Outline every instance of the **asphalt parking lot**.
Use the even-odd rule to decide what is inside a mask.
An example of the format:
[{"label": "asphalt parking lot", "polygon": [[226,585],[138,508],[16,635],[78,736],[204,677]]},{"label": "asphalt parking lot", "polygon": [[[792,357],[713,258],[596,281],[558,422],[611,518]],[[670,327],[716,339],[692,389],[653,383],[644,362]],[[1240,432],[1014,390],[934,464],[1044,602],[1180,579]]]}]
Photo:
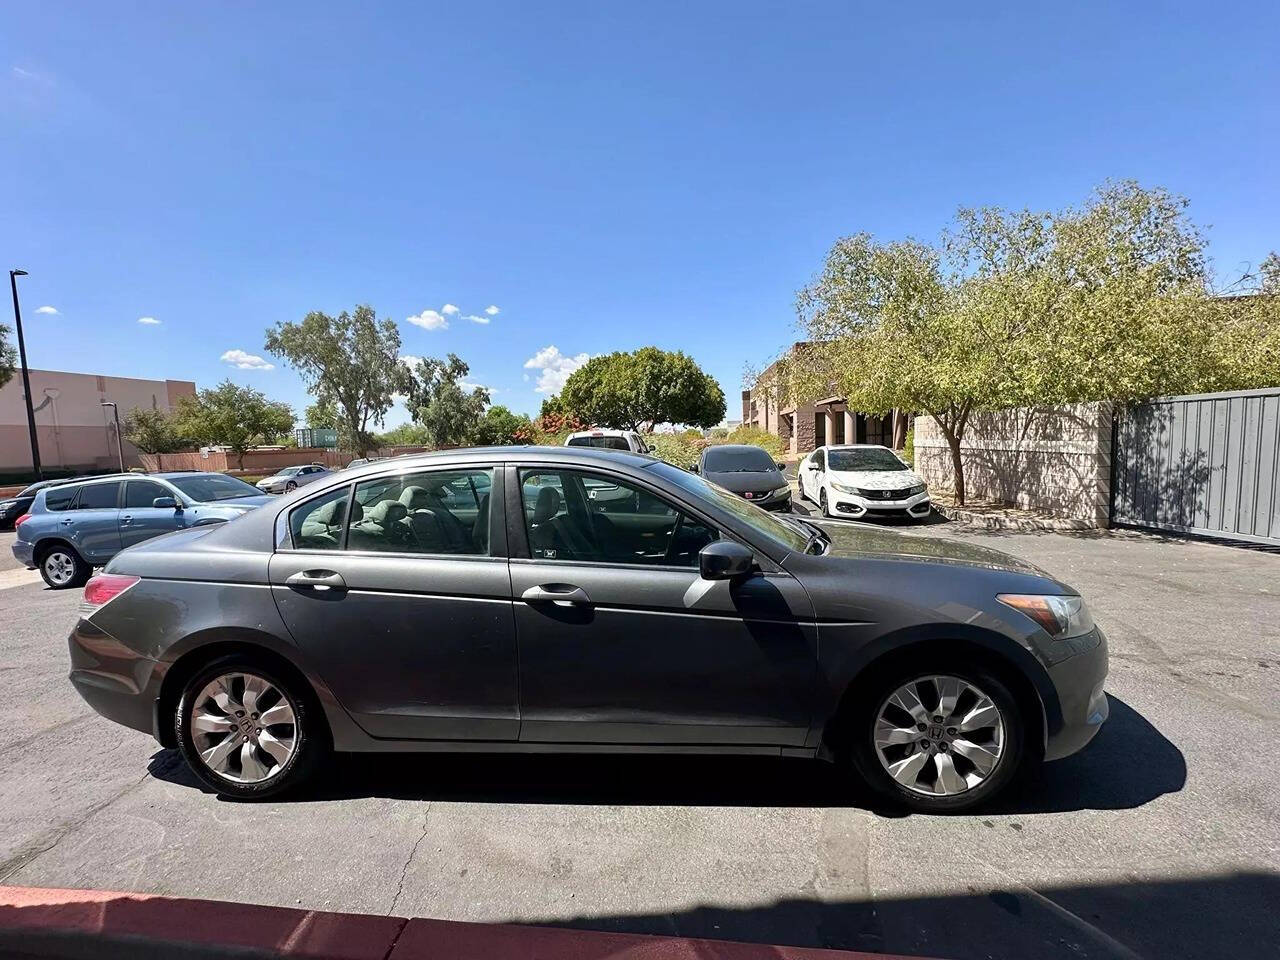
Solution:
[{"label": "asphalt parking lot", "polygon": [[[878,811],[840,773],[817,763],[758,759],[535,757],[342,757],[315,790],[295,801],[252,805],[221,801],[202,791],[175,753],[92,714],[66,682],[66,639],[79,592],[50,592],[29,576],[0,571],[0,883],[130,890],[324,909],[490,921],[516,921],[961,958],[1275,957],[1280,893],[1280,557],[1254,550],[1141,535],[978,534],[945,524],[910,532],[976,540],[1033,560],[1083,591],[1112,643],[1111,720],[1086,752],[1051,765],[986,812],[952,817],[898,816]],[[8,561],[10,534],[0,534],[0,557]]]}]

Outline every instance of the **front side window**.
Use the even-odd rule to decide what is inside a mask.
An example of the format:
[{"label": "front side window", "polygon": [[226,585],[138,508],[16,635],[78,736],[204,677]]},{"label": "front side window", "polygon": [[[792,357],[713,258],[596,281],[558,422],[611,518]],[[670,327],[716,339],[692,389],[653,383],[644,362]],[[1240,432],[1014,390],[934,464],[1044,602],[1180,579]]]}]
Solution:
[{"label": "front side window", "polygon": [[700,549],[718,537],[717,532],[654,494],[622,480],[570,470],[521,470],[523,511],[531,556],[535,559],[696,567]]},{"label": "front side window", "polygon": [[120,482],[112,482],[88,485],[81,488],[80,496],[76,502],[74,510],[113,509],[117,508]]},{"label": "front side window", "polygon": [[365,481],[356,486],[355,498],[359,514],[353,517],[348,538],[348,549],[354,551],[489,556],[489,504],[493,478],[491,469],[456,469],[401,474]]},{"label": "front side window", "polygon": [[172,497],[171,492],[160,484],[150,480],[129,480],[126,485],[124,507],[132,509],[145,508],[151,508],[155,499],[162,497]]},{"label": "front side window", "polygon": [[341,487],[314,500],[308,501],[292,511],[288,518],[294,549],[319,550],[341,550],[350,487]]}]

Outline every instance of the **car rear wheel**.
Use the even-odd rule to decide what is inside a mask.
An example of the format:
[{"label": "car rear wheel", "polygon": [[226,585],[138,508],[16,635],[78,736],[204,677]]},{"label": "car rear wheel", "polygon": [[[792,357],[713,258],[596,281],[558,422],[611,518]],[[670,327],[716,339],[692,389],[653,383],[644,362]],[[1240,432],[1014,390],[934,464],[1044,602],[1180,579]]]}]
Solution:
[{"label": "car rear wheel", "polygon": [[921,812],[955,812],[976,806],[1000,792],[1015,776],[1025,753],[1025,724],[1015,698],[997,677],[983,669],[964,666],[939,665],[934,672],[922,672],[919,667],[885,676],[869,693],[854,722],[853,761],[872,787],[890,802]]},{"label": "car rear wheel", "polygon": [[178,707],[176,722],[177,741],[185,760],[200,779],[221,795],[242,799],[262,799],[295,788],[309,777],[326,751],[323,722],[313,711],[306,691],[251,657],[233,656],[218,659],[194,675],[185,686]]},{"label": "car rear wheel", "polygon": [[92,567],[82,559],[73,548],[59,544],[48,549],[44,552],[39,563],[40,573],[47,585],[53,589],[66,589],[82,587],[88,580],[92,572]]}]

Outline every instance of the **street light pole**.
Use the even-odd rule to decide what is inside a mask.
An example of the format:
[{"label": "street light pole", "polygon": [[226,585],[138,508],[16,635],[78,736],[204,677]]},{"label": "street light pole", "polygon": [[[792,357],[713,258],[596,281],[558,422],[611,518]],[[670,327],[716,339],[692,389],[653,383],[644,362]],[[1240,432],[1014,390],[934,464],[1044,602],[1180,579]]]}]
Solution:
[{"label": "street light pole", "polygon": [[124,474],[125,470],[122,450],[121,431],[118,413],[118,407],[115,402],[107,400],[101,400],[100,404],[105,407],[110,406],[113,411],[118,459],[119,463],[119,472]]},{"label": "street light pole", "polygon": [[34,414],[29,376],[16,282],[16,277],[28,275],[25,270],[10,269],[9,274],[10,278],[17,337],[31,449],[34,477],[38,481],[42,479],[42,474],[36,425]]}]

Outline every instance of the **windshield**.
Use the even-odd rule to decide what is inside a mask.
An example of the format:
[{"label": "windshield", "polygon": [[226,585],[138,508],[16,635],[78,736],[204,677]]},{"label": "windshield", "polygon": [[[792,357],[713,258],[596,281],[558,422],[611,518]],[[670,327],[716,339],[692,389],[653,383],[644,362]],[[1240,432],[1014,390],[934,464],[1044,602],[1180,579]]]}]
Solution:
[{"label": "windshield", "polygon": [[170,479],[168,481],[194,502],[207,503],[253,496],[261,496],[262,492],[245,482],[233,477],[214,474],[202,474]]},{"label": "windshield", "polygon": [[293,476],[298,474],[301,469],[302,468],[298,466],[283,468],[275,475],[280,476]]},{"label": "windshield", "polygon": [[764,449],[757,447],[711,447],[704,452],[703,467],[706,472],[750,472],[773,471],[777,469],[774,461]]},{"label": "windshield", "polygon": [[827,454],[828,469],[838,471],[906,471],[908,467],[887,448],[877,447],[866,448],[830,449]]},{"label": "windshield", "polygon": [[50,481],[39,481],[25,488],[15,496],[20,497],[33,497],[41,489],[52,484]]},{"label": "windshield", "polygon": [[773,514],[701,477],[661,461],[650,468],[655,472],[672,481],[694,496],[729,511],[757,532],[771,539],[785,548],[803,552],[813,536],[796,527],[783,521]]},{"label": "windshield", "polygon": [[579,446],[623,450],[630,450],[629,445],[625,437],[618,436],[584,437],[569,438],[567,446]]}]

